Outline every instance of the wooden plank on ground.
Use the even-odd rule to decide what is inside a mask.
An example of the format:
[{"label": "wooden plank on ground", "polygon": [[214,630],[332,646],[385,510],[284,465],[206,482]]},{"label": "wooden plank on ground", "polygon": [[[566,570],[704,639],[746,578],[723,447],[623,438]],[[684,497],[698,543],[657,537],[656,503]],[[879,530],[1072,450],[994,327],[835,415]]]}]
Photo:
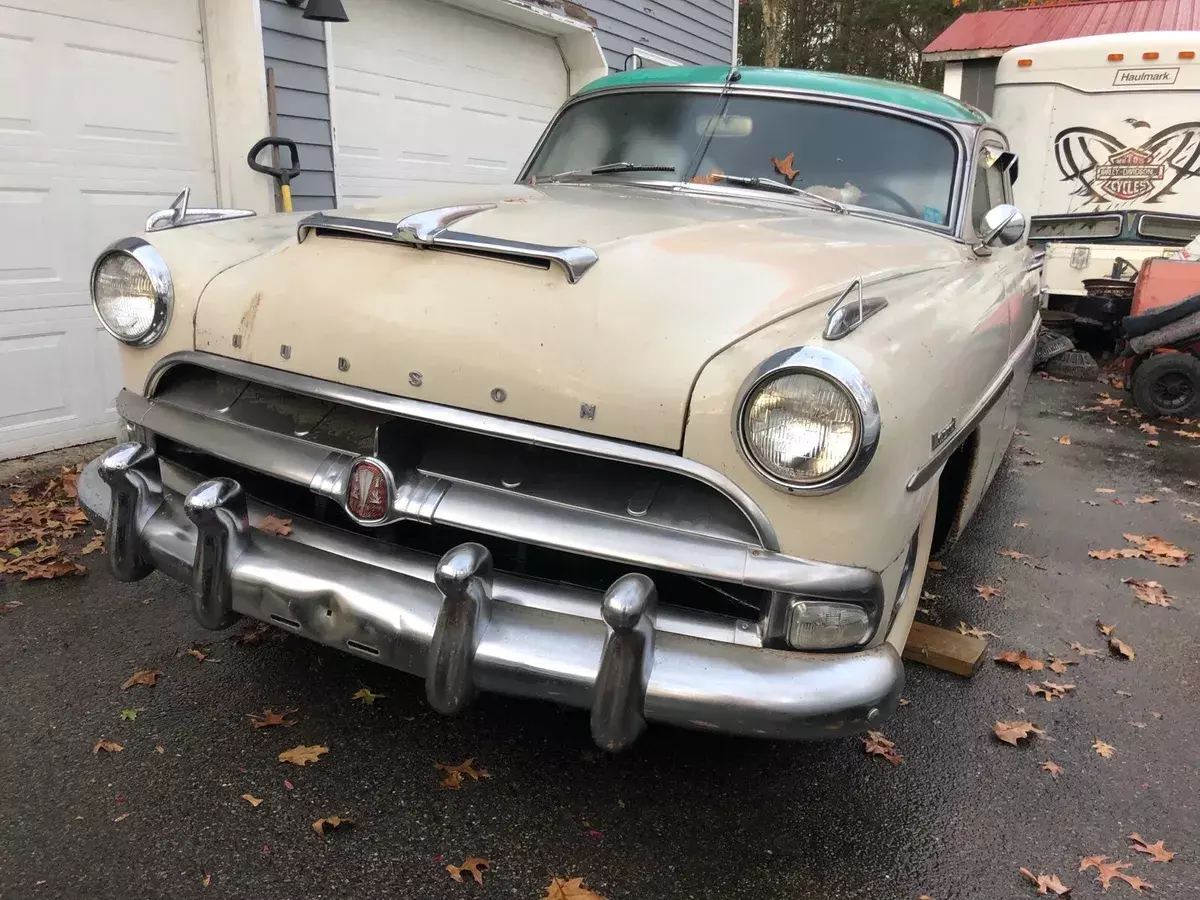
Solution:
[{"label": "wooden plank on ground", "polygon": [[980,667],[986,647],[986,640],[939,628],[919,622],[913,622],[902,658],[968,677],[972,676]]}]

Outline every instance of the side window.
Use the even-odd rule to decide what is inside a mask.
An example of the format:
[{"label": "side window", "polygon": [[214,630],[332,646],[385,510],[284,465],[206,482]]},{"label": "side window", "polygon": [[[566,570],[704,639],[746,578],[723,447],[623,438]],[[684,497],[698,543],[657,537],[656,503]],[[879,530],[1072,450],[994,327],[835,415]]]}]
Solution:
[{"label": "side window", "polygon": [[1002,203],[1006,203],[1011,191],[1006,186],[1007,178],[1005,173],[998,170],[995,165],[998,155],[995,149],[987,148],[978,155],[976,166],[976,174],[972,198],[971,215],[974,228],[978,233],[983,218],[989,210]]}]

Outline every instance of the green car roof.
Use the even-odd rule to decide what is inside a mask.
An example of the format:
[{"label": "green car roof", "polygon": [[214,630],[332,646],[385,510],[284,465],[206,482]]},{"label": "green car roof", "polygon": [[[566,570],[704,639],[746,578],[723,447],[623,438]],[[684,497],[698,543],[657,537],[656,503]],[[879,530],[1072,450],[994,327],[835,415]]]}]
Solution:
[{"label": "green car roof", "polygon": [[[754,67],[739,68],[741,76],[737,83],[737,87],[764,87],[829,94],[888,104],[943,119],[974,124],[990,121],[986,115],[948,95],[921,87],[865,77],[818,71]],[[608,88],[659,85],[667,86],[683,84],[723,85],[729,73],[729,66],[680,66],[639,69],[602,77],[581,88],[580,95]]]}]

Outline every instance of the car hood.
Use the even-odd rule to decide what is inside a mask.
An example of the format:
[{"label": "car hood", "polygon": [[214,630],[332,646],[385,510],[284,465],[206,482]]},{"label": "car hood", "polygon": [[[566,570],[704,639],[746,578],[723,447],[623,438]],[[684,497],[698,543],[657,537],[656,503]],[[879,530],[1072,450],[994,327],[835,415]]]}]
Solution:
[{"label": "car hood", "polygon": [[811,325],[798,343],[819,336],[827,302],[859,276],[873,283],[953,262],[961,255],[955,243],[923,230],[788,204],[725,199],[625,186],[553,185],[530,187],[507,185],[411,194],[397,200],[339,211],[338,215],[391,223],[418,211],[471,203],[496,204],[453,225],[454,230],[506,241],[590,246],[600,260],[574,285],[557,265],[548,270],[463,254],[318,233],[299,243],[292,234],[263,253],[220,272],[205,288],[194,317],[196,349],[396,395],[675,449],[680,448],[692,386],[708,360],[749,333],[813,306]]}]

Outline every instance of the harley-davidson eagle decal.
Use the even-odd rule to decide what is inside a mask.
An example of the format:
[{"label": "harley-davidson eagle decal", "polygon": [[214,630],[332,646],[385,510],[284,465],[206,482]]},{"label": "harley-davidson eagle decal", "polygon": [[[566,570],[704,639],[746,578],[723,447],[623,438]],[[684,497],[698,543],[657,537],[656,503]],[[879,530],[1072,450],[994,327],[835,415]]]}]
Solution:
[{"label": "harley-davidson eagle decal", "polygon": [[1109,134],[1093,128],[1075,127],[1062,130],[1055,139],[1055,158],[1065,180],[1078,183],[1074,195],[1086,198],[1085,202],[1098,205],[1115,204],[1127,205],[1134,201],[1156,203],[1174,193],[1173,188],[1183,180],[1200,174],[1200,121],[1171,126],[1156,133],[1140,145],[1131,147]]}]

